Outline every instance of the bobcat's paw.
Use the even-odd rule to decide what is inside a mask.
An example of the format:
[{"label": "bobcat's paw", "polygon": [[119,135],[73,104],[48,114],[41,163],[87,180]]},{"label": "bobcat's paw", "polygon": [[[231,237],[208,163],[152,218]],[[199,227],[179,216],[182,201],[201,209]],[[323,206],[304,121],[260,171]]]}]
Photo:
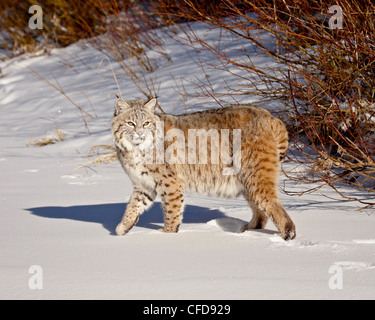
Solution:
[{"label": "bobcat's paw", "polygon": [[164,233],[178,233],[178,228],[176,229],[169,229],[164,228],[157,230]]},{"label": "bobcat's paw", "polygon": [[116,232],[117,236],[123,236],[127,233],[128,233],[129,230],[124,224],[120,223],[116,228]]},{"label": "bobcat's paw", "polygon": [[290,221],[285,227],[285,229],[280,235],[284,240],[289,241],[287,240],[292,240],[296,238],[296,229],[294,223]]},{"label": "bobcat's paw", "polygon": [[240,232],[243,233],[249,230],[255,230],[264,229],[264,224],[263,224],[260,222],[255,222],[251,221],[251,222],[246,224],[241,228]]},{"label": "bobcat's paw", "polygon": [[247,224],[246,224],[241,228],[240,232],[243,233],[251,229],[249,226],[248,222]]}]

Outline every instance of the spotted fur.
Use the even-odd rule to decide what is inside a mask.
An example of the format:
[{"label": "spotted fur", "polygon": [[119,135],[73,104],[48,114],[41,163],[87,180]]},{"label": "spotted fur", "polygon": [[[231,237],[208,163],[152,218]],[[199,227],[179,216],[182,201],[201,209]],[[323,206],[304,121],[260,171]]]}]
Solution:
[{"label": "spotted fur", "polygon": [[[116,230],[117,235],[125,235],[137,222],[140,215],[152,205],[156,195],[160,195],[164,214],[164,232],[177,232],[181,223],[185,200],[184,193],[189,191],[201,194],[225,197],[235,197],[243,195],[253,210],[253,219],[243,227],[242,232],[251,229],[263,229],[270,218],[280,232],[281,238],[288,240],[296,237],[295,225],[279,201],[277,187],[281,159],[285,156],[288,146],[288,134],[282,122],[260,107],[248,105],[241,105],[177,116],[164,114],[155,114],[156,98],[148,102],[140,100],[127,102],[120,97],[116,103],[116,110],[111,126],[119,160],[134,184],[134,192],[128,204],[123,218]],[[189,158],[188,141],[189,129],[215,130],[220,133],[222,129],[229,129],[228,149],[233,160],[238,156],[240,165],[233,175],[222,174],[231,165],[224,162],[222,154],[217,164],[208,156],[206,163],[192,163]],[[158,124],[164,135],[177,129],[184,134],[185,152],[183,161],[175,163],[161,162],[154,147],[157,143]],[[234,152],[234,132],[237,128],[241,130],[240,143],[240,156]],[[176,139],[164,139],[162,147],[164,151],[176,143]],[[207,138],[207,151],[208,155],[217,147],[211,138]],[[225,138],[220,136],[221,147],[225,146]],[[149,161],[139,161],[148,154]],[[199,150],[195,150],[198,158],[200,160]]]}]

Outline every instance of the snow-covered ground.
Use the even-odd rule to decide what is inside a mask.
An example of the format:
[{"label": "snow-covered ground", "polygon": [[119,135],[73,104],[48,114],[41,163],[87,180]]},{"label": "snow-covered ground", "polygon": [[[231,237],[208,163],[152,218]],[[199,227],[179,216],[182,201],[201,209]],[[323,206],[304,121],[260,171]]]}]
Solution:
[{"label": "snow-covered ground", "polygon": [[[371,212],[359,212],[356,202],[334,201],[338,196],[328,188],[299,198],[280,194],[282,202],[297,226],[297,239],[286,243],[277,235],[275,227],[270,222],[265,230],[239,233],[240,227],[251,219],[251,212],[244,199],[219,199],[189,194],[182,227],[178,234],[164,234],[157,231],[163,223],[159,198],[151,210],[144,214],[135,228],[126,237],[116,237],[114,232],[132,192],[132,184],[118,163],[75,169],[87,161],[88,150],[95,145],[112,143],[109,124],[113,113],[115,97],[107,95],[118,91],[109,65],[103,54],[90,47],[76,44],[66,48],[55,50],[48,56],[20,57],[0,63],[1,72],[0,79],[0,244],[0,299],[301,299],[375,299],[375,215]],[[160,82],[159,101],[165,111],[175,113],[186,112],[183,102],[174,89],[177,81],[208,77],[191,60],[193,55],[201,54],[171,40],[166,38],[166,48],[173,63],[150,51],[157,68],[152,76]],[[55,131],[57,126],[65,134],[65,141],[39,148],[28,146],[30,139],[44,137],[47,131]],[[95,118],[87,120],[91,135],[87,134],[80,112],[66,97],[39,78],[44,78],[64,91],[71,99]],[[119,76],[119,82],[123,96],[129,99],[141,97],[129,79]],[[209,76],[210,82],[219,89],[225,87],[223,80],[232,81],[226,74],[211,69]],[[287,188],[298,190],[307,186],[286,181]],[[185,82],[186,90],[193,90],[192,82]],[[266,59],[257,58],[257,63],[267,63]],[[120,71],[119,67],[113,62],[114,69]],[[202,103],[202,108],[213,107]],[[213,29],[209,35],[215,38]]]}]

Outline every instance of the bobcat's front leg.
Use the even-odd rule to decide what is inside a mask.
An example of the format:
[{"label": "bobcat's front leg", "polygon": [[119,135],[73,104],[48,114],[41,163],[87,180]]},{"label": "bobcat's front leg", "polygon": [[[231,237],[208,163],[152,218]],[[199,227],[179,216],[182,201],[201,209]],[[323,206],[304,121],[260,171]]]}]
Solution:
[{"label": "bobcat's front leg", "polygon": [[145,211],[151,207],[156,196],[156,193],[135,189],[130,199],[128,204],[124,215],[121,222],[118,225],[116,229],[116,235],[120,236],[124,235],[129,232],[132,228],[139,220],[139,216]]},{"label": "bobcat's front leg", "polygon": [[182,221],[182,215],[184,208],[184,191],[182,186],[175,182],[165,182],[164,187],[164,191],[161,195],[162,200],[162,204],[164,215],[164,229],[159,230],[168,233],[177,233],[180,225]]}]

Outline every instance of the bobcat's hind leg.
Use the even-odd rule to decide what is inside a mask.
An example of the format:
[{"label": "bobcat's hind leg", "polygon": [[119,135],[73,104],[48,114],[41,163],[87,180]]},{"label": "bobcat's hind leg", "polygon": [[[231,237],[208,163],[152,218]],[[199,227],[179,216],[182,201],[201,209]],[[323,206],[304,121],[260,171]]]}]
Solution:
[{"label": "bobcat's hind leg", "polygon": [[118,236],[122,236],[129,232],[138,221],[141,214],[145,211],[151,207],[156,196],[156,192],[149,192],[141,190],[135,189],[130,199],[128,204],[124,215],[121,222],[118,225],[116,229],[116,233]]},{"label": "bobcat's hind leg", "polygon": [[249,204],[252,210],[253,214],[252,220],[247,224],[245,224],[241,230],[241,232],[244,232],[248,230],[257,229],[264,229],[269,219],[266,213],[257,206],[253,199],[251,199],[251,195],[245,194],[245,197]]},{"label": "bobcat's hind leg", "polygon": [[240,178],[245,187],[245,195],[254,211],[254,216],[252,220],[243,230],[265,226],[266,220],[265,216],[270,218],[280,232],[280,236],[285,240],[290,240],[296,238],[296,230],[293,222],[283,207],[279,200],[277,192],[277,185],[280,165],[278,152],[265,142],[264,143],[263,151],[261,148],[262,144],[258,143],[260,149],[250,155],[247,163],[252,165],[245,166],[241,169]]},{"label": "bobcat's hind leg", "polygon": [[259,209],[255,210],[253,218],[249,224],[245,225],[241,230],[244,231],[251,229],[263,229],[268,219],[265,218],[270,217],[272,221],[280,233],[280,236],[285,240],[293,240],[296,236],[296,229],[294,223],[281,204],[277,196],[271,197],[269,198],[259,194],[255,196],[257,197],[256,203]]}]

